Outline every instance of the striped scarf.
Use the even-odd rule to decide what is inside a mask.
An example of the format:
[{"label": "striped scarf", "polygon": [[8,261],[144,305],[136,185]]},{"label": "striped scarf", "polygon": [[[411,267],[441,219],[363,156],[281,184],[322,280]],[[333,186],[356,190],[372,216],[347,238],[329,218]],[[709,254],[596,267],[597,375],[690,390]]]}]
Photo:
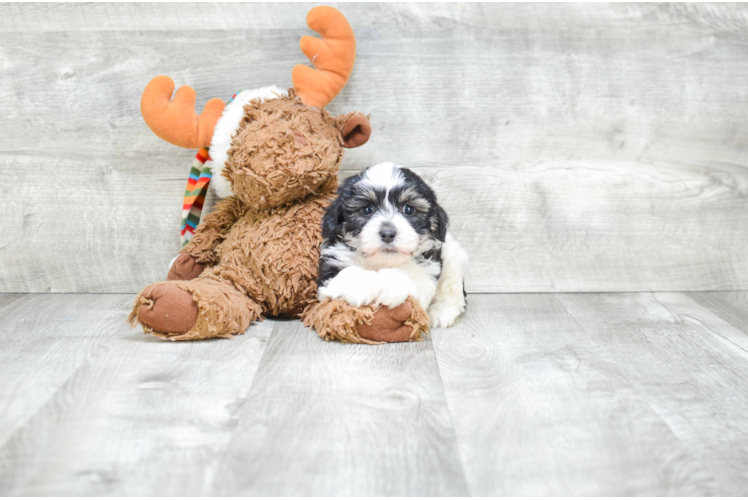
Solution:
[{"label": "striped scarf", "polygon": [[[184,196],[181,225],[181,235],[182,247],[188,244],[193,237],[197,226],[200,222],[202,210],[205,199],[212,176],[212,162],[207,165],[205,164],[211,160],[208,148],[201,148],[192,164]],[[241,91],[234,94],[226,104],[231,103]]]},{"label": "striped scarf", "polygon": [[210,181],[212,177],[211,164],[205,165],[210,159],[209,153],[207,148],[201,148],[198,152],[196,157],[192,163],[184,197],[181,225],[181,235],[182,247],[190,242],[194,235],[195,230],[200,221],[203,206]]}]

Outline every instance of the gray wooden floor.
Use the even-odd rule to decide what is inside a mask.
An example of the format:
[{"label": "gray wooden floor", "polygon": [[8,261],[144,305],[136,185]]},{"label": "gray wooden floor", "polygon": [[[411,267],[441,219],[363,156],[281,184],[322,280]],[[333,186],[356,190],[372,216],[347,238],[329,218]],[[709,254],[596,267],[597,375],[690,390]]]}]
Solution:
[{"label": "gray wooden floor", "polygon": [[251,326],[246,335],[234,339],[175,344],[144,336],[140,330],[127,330],[124,320],[133,296],[129,294],[0,294],[0,495],[118,495],[282,494],[375,495],[676,495],[748,493],[748,295],[744,292],[685,293],[471,294],[467,314],[454,329],[437,331],[425,342],[371,347],[324,342],[295,321],[269,321]]}]

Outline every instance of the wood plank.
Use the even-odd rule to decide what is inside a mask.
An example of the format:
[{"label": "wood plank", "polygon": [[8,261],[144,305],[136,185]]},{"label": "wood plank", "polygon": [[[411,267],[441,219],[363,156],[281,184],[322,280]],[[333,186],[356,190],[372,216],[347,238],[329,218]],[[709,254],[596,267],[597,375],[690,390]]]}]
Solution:
[{"label": "wood plank", "polygon": [[462,457],[469,488],[472,494],[484,496],[558,496],[702,495],[718,491],[697,455],[690,453],[632,385],[615,356],[611,356],[596,343],[552,295],[469,295],[466,315],[452,329],[434,331],[433,336],[440,370]]},{"label": "wood plank", "polygon": [[[735,327],[732,323],[725,320],[722,316],[723,309],[717,309],[692,298],[690,294],[676,293],[655,293],[654,297],[661,303],[670,309],[675,309],[684,322],[695,322],[712,331],[711,337],[721,341],[728,348],[739,356],[744,357],[748,362],[748,335],[746,331]],[[744,309],[742,314],[746,315]]]},{"label": "wood plank", "polygon": [[[738,104],[748,102],[748,91],[739,83],[748,73],[740,63],[746,55],[746,30],[731,29],[730,19],[739,24],[746,8],[710,6],[712,21],[706,21],[706,10],[651,23],[635,22],[637,8],[621,7],[575,9],[559,19],[555,7],[519,8],[511,18],[527,16],[519,26],[501,24],[489,30],[458,22],[451,29],[424,28],[419,20],[394,27],[383,26],[365,9],[358,27],[358,60],[351,82],[330,108],[335,114],[356,108],[373,114],[374,133],[368,147],[350,153],[359,166],[382,160],[379,151],[387,151],[393,160],[422,165],[481,165],[497,161],[625,160],[718,161],[745,163],[746,154],[734,138],[743,125]],[[155,154],[173,149],[159,144],[139,117],[139,94],[154,74],[165,73],[198,89],[200,104],[210,97],[226,98],[238,90],[271,84],[290,85],[291,66],[305,60],[296,47],[307,8],[301,5],[288,28],[266,30],[234,29],[194,31],[187,27],[154,30],[4,32],[1,54],[5,65],[1,97],[15,104],[2,129],[10,140],[2,151],[15,154],[63,151],[63,157],[98,155],[128,158],[139,151]],[[512,7],[460,6],[473,19],[492,13],[488,18],[505,17]],[[104,14],[92,9],[90,21],[82,6],[57,7],[93,27]],[[21,27],[26,16],[17,13],[25,6],[6,6],[1,17]],[[654,18],[665,10],[644,7],[638,16]],[[398,6],[378,6],[376,11],[397,17]],[[280,17],[290,7],[280,7],[266,17]],[[166,6],[128,7],[173,12]],[[41,136],[26,133],[38,129],[55,131]],[[138,16],[147,25],[155,17]],[[414,135],[418,131],[418,140],[400,140]]]},{"label": "wood plank", "polygon": [[13,307],[12,304],[23,299],[27,294],[13,293],[0,293],[0,314],[3,314],[5,309]]},{"label": "wood plank", "polygon": [[711,325],[693,319],[706,314],[703,309],[675,294],[558,294],[558,298],[601,347],[618,361],[623,373],[693,455],[700,457],[704,465],[717,482],[719,495],[739,495],[748,490],[748,457],[745,452],[748,447],[748,394],[744,389],[748,384],[748,359],[743,351],[726,342],[717,323],[710,320]]},{"label": "wood plank", "polygon": [[[29,300],[29,309],[17,312],[14,335],[4,335],[1,339],[23,339],[13,351],[0,350],[3,358],[17,356],[16,370],[4,358],[0,363],[2,377],[27,406],[42,398],[48,401],[19,427],[12,414],[0,411],[0,430],[5,434],[11,424],[15,430],[0,449],[0,495],[199,495],[209,493],[219,459],[230,440],[237,421],[237,412],[247,395],[264,348],[274,325],[272,321],[252,325],[245,335],[229,340],[176,343],[144,336],[141,330],[128,330],[125,320],[132,297],[110,296],[87,296],[88,304],[116,304],[103,325],[101,305],[82,317],[75,328],[68,327],[46,336],[42,324],[55,324],[62,319],[53,305],[69,295],[46,295]],[[44,383],[59,380],[51,397]],[[72,362],[88,353],[85,361],[74,367]],[[73,316],[77,310],[68,306],[62,313]],[[70,366],[51,362],[66,358]],[[89,346],[97,338],[95,353]]]},{"label": "wood plank", "polygon": [[[559,163],[500,164],[493,167],[415,168],[434,188],[451,217],[453,234],[465,245],[471,258],[466,281],[468,292],[625,291],[731,290],[748,287],[748,263],[742,250],[748,242],[748,169],[732,165],[650,165],[630,163],[600,164],[567,162]],[[106,190],[91,196],[93,204],[85,209],[65,203],[61,196],[58,204],[42,200],[47,195],[54,200],[52,189],[26,187],[28,207],[8,204],[6,231],[0,238],[7,239],[9,251],[0,253],[0,290],[64,292],[70,289],[132,291],[164,278],[170,259],[178,252],[179,194],[183,182],[174,180],[171,196],[155,193],[164,188],[143,180],[138,184],[152,187],[130,195],[143,201],[134,206],[105,200]],[[85,234],[68,238],[69,226],[54,223],[60,212]],[[96,203],[110,206],[110,210],[95,210]],[[135,225],[127,222],[131,217],[144,221]],[[80,252],[81,245],[98,251]]]},{"label": "wood plank", "polygon": [[463,495],[467,493],[431,342],[367,346],[323,342],[298,322],[280,323],[270,340],[250,393],[239,414],[239,425],[215,483],[214,494],[344,496]]},{"label": "wood plank", "polygon": [[15,295],[0,295],[0,323],[4,326],[0,331],[0,378],[3,382],[0,386],[0,446],[7,442],[10,437],[40,410],[78,370],[93,358],[99,351],[112,341],[112,336],[124,327],[127,312],[133,297],[125,295]]},{"label": "wood plank", "polygon": [[727,165],[715,165],[562,162],[558,163],[502,164],[491,167],[416,169],[435,190],[451,218],[451,230],[467,250],[471,258],[466,281],[468,292],[627,291],[654,290],[666,291],[724,289],[738,289],[748,284],[748,263],[744,250],[748,243],[748,169]]},{"label": "wood plank", "polygon": [[[342,11],[354,27],[444,29],[467,28],[504,30],[535,29],[542,25],[551,29],[593,29],[602,21],[618,26],[641,27],[643,23],[666,26],[685,25],[696,28],[726,31],[737,31],[748,27],[748,14],[742,5],[666,4],[635,4],[627,5],[605,4],[511,4],[504,6],[485,4],[459,5],[455,3],[431,3],[427,5],[395,2],[387,4],[365,3],[354,6],[349,3],[332,2],[328,4]],[[13,4],[5,5],[5,16],[0,19],[0,32],[99,31],[188,29],[193,31],[222,29],[247,30],[288,29],[307,29],[302,15],[311,7],[303,3],[285,3],[278,5],[269,2],[248,4],[215,2],[201,5],[185,4],[169,9],[150,4],[139,6],[122,3],[66,6],[61,4],[24,6]]]},{"label": "wood plank", "polygon": [[748,356],[741,346],[743,332],[690,297],[679,293],[629,294],[470,295],[468,313],[453,329],[435,331],[432,339],[422,343],[371,347],[323,343],[296,321],[263,322],[232,341],[173,343],[143,336],[139,330],[127,330],[124,321],[131,295],[36,295],[0,294],[0,402],[0,495],[30,495],[378,494],[591,495],[737,494],[746,489],[746,427]]},{"label": "wood plank", "polygon": [[[745,245],[746,125],[742,111],[747,107],[748,8],[743,5],[603,4],[461,5],[341,4],[358,36],[358,60],[351,82],[329,108],[335,114],[356,109],[372,114],[373,137],[365,147],[348,151],[344,162],[348,172],[385,160],[436,170],[445,183],[437,187],[475,258],[467,286],[470,291],[699,290],[748,288],[747,260],[735,250]],[[0,126],[0,174],[8,186],[0,206],[0,292],[134,292],[165,275],[164,269],[179,248],[177,232],[184,184],[193,153],[161,143],[145,126],[139,114],[140,91],[153,75],[164,73],[197,89],[199,107],[210,97],[226,98],[237,90],[271,84],[290,85],[290,69],[305,58],[297,49],[308,5],[246,5],[91,4],[1,4],[0,13],[0,102],[9,103]]]},{"label": "wood plank", "polygon": [[735,291],[731,292],[692,292],[685,294],[689,297],[723,319],[746,335],[746,339],[748,339],[748,292],[744,291]]}]

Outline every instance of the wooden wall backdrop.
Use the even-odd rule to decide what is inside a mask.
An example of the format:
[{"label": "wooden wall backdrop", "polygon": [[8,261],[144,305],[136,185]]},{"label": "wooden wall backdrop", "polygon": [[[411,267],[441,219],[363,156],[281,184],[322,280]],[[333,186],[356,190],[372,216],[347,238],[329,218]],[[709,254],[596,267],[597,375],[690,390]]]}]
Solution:
[{"label": "wooden wall backdrop", "polygon": [[[748,278],[748,6],[729,4],[491,4],[340,4],[358,35],[358,61],[349,85],[329,108],[334,113],[356,110],[371,113],[374,133],[367,146],[347,153],[343,167],[348,174],[386,159],[417,168],[434,186],[453,220],[453,230],[473,256],[466,286],[469,292],[684,290],[746,289]],[[236,90],[274,84],[289,86],[292,65],[306,61],[297,46],[300,35],[313,33],[304,24],[310,4],[0,4],[0,179],[0,292],[135,292],[150,282],[164,278],[169,261],[179,249],[177,232],[185,180],[193,153],[163,143],[148,130],[139,114],[139,95],[150,77],[164,73],[197,89],[199,106],[212,97],[229,98]]]}]

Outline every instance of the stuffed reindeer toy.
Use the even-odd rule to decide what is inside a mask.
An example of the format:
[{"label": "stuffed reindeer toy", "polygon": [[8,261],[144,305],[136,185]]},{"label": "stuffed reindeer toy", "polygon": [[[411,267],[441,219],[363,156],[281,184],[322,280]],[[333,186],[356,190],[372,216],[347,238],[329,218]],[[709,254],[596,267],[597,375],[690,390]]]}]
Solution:
[{"label": "stuffed reindeer toy", "polygon": [[308,13],[307,24],[323,38],[303,36],[299,47],[316,68],[298,64],[292,71],[293,88],[287,90],[271,87],[240,92],[226,105],[219,99],[210,99],[199,116],[195,112],[195,91],[189,87],[181,87],[170,101],[175,83],[167,76],[156,77],[145,87],[141,102],[142,115],[153,132],[162,139],[180,147],[199,149],[217,195],[222,198],[196,228],[193,237],[174,261],[166,281],[149,285],[137,296],[129,321],[133,326],[140,322],[145,332],[170,340],[188,340],[218,337],[228,338],[244,333],[251,322],[267,316],[300,317],[324,339],[363,343],[416,340],[427,330],[428,318],[422,307],[411,297],[398,307],[352,306],[341,300],[317,301],[317,283],[323,215],[333,200],[339,183],[337,175],[345,148],[359,147],[368,141],[372,129],[366,116],[354,111],[334,118],[324,108],[346,85],[355,62],[355,39],[350,25],[340,12],[330,7],[316,7]]}]

